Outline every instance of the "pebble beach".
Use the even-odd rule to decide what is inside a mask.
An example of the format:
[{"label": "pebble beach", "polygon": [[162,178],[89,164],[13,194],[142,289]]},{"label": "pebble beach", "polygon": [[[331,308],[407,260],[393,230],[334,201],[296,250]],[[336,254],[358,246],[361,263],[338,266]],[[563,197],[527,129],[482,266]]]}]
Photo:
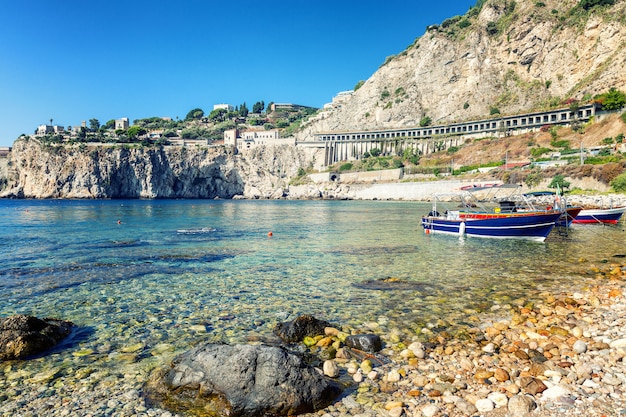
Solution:
[{"label": "pebble beach", "polygon": [[614,263],[600,268],[590,265],[587,273],[596,274],[597,284],[581,292],[554,294],[544,294],[544,301],[536,304],[500,306],[492,310],[493,316],[474,317],[477,326],[468,329],[470,337],[466,340],[447,338],[445,334],[433,335],[432,343],[404,341],[392,342],[382,353],[394,360],[391,364],[372,369],[370,361],[344,360],[347,371],[358,384],[356,392],[317,414],[322,417],[375,415],[428,417],[445,416],[626,416],[626,332],[626,306],[624,292],[625,263]]},{"label": "pebble beach", "polygon": [[[394,334],[380,335],[386,345],[379,355],[388,359],[388,363],[381,365],[369,358],[358,359],[339,351],[336,358],[324,364],[324,372],[351,378],[355,384],[329,407],[306,416],[328,417],[405,416],[617,416],[626,415],[626,304],[625,291],[626,263],[620,262],[594,265],[580,259],[581,269],[594,276],[594,285],[573,293],[543,294],[543,302],[494,306],[490,312],[469,319],[476,325],[467,329],[466,338],[453,337],[445,332],[432,332],[427,325],[422,336],[432,334],[428,342],[401,340]],[[25,371],[14,372],[15,364],[7,361],[0,366],[0,416],[183,416],[146,403],[142,391],[152,369],[139,365],[123,373],[91,369],[75,369],[72,377],[56,378],[54,373],[29,374]],[[335,338],[338,330],[329,328],[326,335],[317,342],[322,347]],[[365,323],[373,333],[377,323]]]}]

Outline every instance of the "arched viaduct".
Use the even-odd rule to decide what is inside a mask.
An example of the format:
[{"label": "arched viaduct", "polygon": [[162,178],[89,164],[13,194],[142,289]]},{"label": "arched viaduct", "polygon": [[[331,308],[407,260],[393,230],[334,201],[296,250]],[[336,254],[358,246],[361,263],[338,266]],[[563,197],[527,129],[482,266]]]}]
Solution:
[{"label": "arched viaduct", "polygon": [[546,125],[570,125],[574,123],[585,123],[592,119],[597,113],[597,108],[595,103],[579,107],[575,112],[568,108],[488,119],[443,125],[408,128],[359,131],[327,132],[314,133],[314,140],[307,142],[298,142],[299,146],[321,147],[325,149],[325,166],[331,165],[339,161],[361,159],[365,153],[375,148],[379,149],[382,155],[401,155],[405,150],[410,149],[419,154],[426,154],[446,149],[462,144],[468,138],[481,138],[493,136],[508,136],[512,134],[521,134],[537,130]]}]

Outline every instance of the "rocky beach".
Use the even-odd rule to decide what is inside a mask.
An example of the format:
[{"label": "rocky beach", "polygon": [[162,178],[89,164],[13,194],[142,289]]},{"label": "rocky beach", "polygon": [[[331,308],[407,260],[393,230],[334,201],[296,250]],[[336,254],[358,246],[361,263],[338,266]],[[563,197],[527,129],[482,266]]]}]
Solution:
[{"label": "rocky beach", "polygon": [[[604,263],[594,264],[584,259],[577,259],[581,273],[588,276],[589,286],[570,292],[544,293],[540,302],[521,300],[506,305],[495,304],[489,312],[467,317],[471,325],[453,334],[431,322],[423,328],[419,337],[407,340],[393,333],[383,333],[379,322],[366,323],[361,329],[327,327],[324,334],[307,341],[313,354],[323,357],[329,346],[341,346],[333,359],[327,359],[320,371],[343,380],[352,380],[352,385],[333,404],[307,417],[402,416],[428,417],[443,416],[618,416],[626,414],[626,333],[625,264],[621,253]],[[155,363],[151,361],[129,366],[123,373],[104,369],[73,367],[67,362],[65,376],[59,377],[59,369],[33,373],[16,361],[6,361],[0,365],[0,416],[165,416],[180,415],[145,401],[144,390]],[[374,355],[355,356],[339,342],[348,333],[361,333],[365,331],[380,335],[384,345],[382,350]],[[120,354],[127,355],[129,364],[136,360],[131,349]]]}]

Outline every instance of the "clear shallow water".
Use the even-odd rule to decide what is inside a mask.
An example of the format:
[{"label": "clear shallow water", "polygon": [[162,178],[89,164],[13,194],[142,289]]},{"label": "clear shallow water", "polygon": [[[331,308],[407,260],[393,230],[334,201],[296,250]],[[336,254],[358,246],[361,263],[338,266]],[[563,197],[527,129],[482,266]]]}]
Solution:
[{"label": "clear shallow water", "polygon": [[[429,203],[405,202],[291,201],[120,201],[62,201],[0,200],[0,317],[18,313],[69,320],[80,326],[74,337],[52,355],[30,362],[14,362],[12,372],[24,371],[26,376],[54,366],[74,368],[84,366],[124,369],[138,364],[147,368],[164,364],[168,356],[204,341],[242,342],[269,337],[275,324],[305,313],[364,331],[367,323],[382,335],[395,334],[410,341],[427,323],[464,324],[473,314],[490,309],[494,305],[535,298],[539,291],[571,290],[587,284],[592,276],[579,274],[592,264],[626,253],[624,222],[615,227],[575,225],[566,237],[554,233],[543,243],[458,238],[423,234],[418,218],[429,210]],[[390,291],[366,289],[361,283],[393,276],[413,284]],[[589,263],[577,262],[583,256]]]}]

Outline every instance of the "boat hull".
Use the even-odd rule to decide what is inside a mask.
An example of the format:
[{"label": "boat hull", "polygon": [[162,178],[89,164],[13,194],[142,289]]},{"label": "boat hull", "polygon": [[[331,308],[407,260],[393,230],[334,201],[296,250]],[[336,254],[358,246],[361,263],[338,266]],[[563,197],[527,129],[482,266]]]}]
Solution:
[{"label": "boat hull", "polygon": [[557,211],[543,214],[536,213],[523,215],[506,215],[483,217],[462,217],[450,219],[445,217],[425,216],[421,219],[425,233],[445,234],[461,236],[502,239],[522,239],[543,242],[554,227],[557,219],[563,214]]},{"label": "boat hull", "polygon": [[561,217],[557,220],[556,225],[558,226],[565,227],[570,226],[574,219],[576,219],[582,210],[582,207],[575,206],[577,207],[568,207]]},{"label": "boat hull", "polygon": [[573,219],[572,223],[583,224],[598,223],[613,224],[617,224],[620,219],[626,210],[626,207],[617,207],[619,208],[605,209],[593,209],[583,210]]}]

